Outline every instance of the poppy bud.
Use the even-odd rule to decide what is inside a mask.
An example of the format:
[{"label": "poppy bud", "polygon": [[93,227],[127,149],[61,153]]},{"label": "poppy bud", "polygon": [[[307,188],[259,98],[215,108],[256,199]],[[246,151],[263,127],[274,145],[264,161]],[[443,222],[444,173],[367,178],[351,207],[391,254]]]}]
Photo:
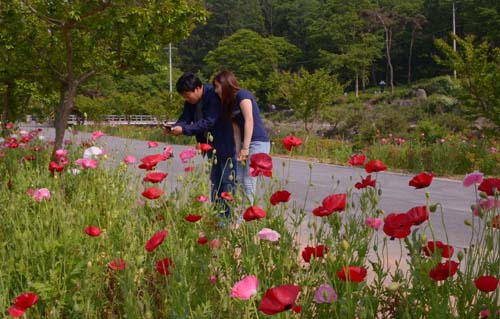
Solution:
[{"label": "poppy bud", "polygon": [[93,267],[92,266],[92,262],[90,261],[88,261],[87,266],[89,268]]},{"label": "poppy bud", "polygon": [[484,199],[487,199],[488,197],[488,196],[485,192],[481,191],[480,190],[479,195],[480,197]]},{"label": "poppy bud", "polygon": [[215,166],[218,162],[216,157],[214,160],[214,161]]},{"label": "poppy bud", "polygon": [[230,182],[231,181],[234,179],[233,176],[234,175],[230,175],[228,178]]},{"label": "poppy bud", "polygon": [[215,156],[216,153],[216,149],[213,149],[212,152]]},{"label": "poppy bud", "polygon": [[378,250],[378,247],[375,243],[373,246],[373,250],[376,251]]},{"label": "poppy bud", "polygon": [[387,288],[388,290],[393,292],[398,290],[401,285],[402,284],[395,282],[393,282],[387,286]]},{"label": "poppy bud", "polygon": [[229,168],[232,169],[234,167],[232,161],[231,161],[229,165]]},{"label": "poppy bud", "polygon": [[183,176],[182,175],[178,175],[177,177],[177,181],[180,182],[184,181],[183,180]]},{"label": "poppy bud", "polygon": [[282,161],[282,166],[285,167],[286,166],[286,162],[284,161]]},{"label": "poppy bud", "polygon": [[309,169],[312,169],[313,168],[313,164],[311,163],[309,163]]},{"label": "poppy bud", "polygon": [[377,209],[376,211],[376,215],[378,216],[385,215],[385,213],[383,209]]},{"label": "poppy bud", "polygon": [[424,245],[425,244],[427,243],[427,239],[428,239],[426,234],[421,234],[421,241]]},{"label": "poppy bud", "polygon": [[464,253],[461,251],[460,251],[457,253],[457,257],[459,261],[462,261],[464,257]]},{"label": "poppy bud", "polygon": [[464,219],[464,224],[468,226],[471,226],[472,225],[472,221],[470,219],[466,219],[465,221]]},{"label": "poppy bud", "polygon": [[378,189],[378,195],[381,196],[382,194],[382,189]]},{"label": "poppy bud", "polygon": [[435,213],[437,209],[437,205],[439,204],[435,203],[437,204],[433,204],[429,206],[429,211],[433,213]]},{"label": "poppy bud", "polygon": [[476,208],[476,205],[474,204],[473,203],[470,207],[472,212],[474,212]]},{"label": "poppy bud", "polygon": [[345,239],[343,240],[342,241],[342,247],[344,250],[348,250],[349,246],[349,244]]},{"label": "poppy bud", "polygon": [[214,139],[212,135],[209,133],[207,138],[209,142],[213,142],[213,138]]},{"label": "poppy bud", "polygon": [[425,195],[426,199],[430,199],[430,192],[426,192]]}]

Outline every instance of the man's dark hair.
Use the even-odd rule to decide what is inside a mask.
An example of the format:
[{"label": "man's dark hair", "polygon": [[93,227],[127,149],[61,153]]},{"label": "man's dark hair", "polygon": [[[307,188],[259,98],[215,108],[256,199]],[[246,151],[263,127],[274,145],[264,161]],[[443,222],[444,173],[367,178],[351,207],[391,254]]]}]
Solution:
[{"label": "man's dark hair", "polygon": [[176,88],[177,92],[181,94],[185,92],[190,92],[194,91],[197,87],[202,87],[203,84],[196,74],[191,72],[186,72],[179,78],[176,84]]}]

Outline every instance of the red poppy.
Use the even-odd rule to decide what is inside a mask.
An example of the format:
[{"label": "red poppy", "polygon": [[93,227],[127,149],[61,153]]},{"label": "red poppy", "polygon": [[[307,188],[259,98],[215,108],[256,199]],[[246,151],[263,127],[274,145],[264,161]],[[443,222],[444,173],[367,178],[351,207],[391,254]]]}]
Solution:
[{"label": "red poppy", "polygon": [[161,154],[153,154],[151,155],[145,156],[145,157],[141,159],[142,164],[139,165],[139,168],[148,170],[148,171],[153,169],[160,161],[163,161],[167,159],[167,157]]},{"label": "red poppy", "polygon": [[233,197],[231,193],[226,192],[222,192],[220,196],[222,198],[228,201],[229,201],[233,200]]},{"label": "red poppy", "polygon": [[346,195],[347,194],[343,193],[341,194],[333,194],[328,196],[323,199],[322,204],[323,207],[330,212],[344,211],[346,204]]},{"label": "red poppy", "polygon": [[28,292],[17,296],[14,301],[14,306],[10,307],[9,310],[9,314],[13,317],[20,317],[24,315],[27,309],[31,307],[38,302],[39,298],[38,297],[35,293]]},{"label": "red poppy", "polygon": [[498,178],[485,178],[481,183],[478,188],[478,190],[485,192],[486,194],[490,196],[494,196],[493,190],[495,187],[497,191],[500,192],[500,179]]},{"label": "red poppy", "polygon": [[432,183],[432,180],[434,176],[435,175],[431,173],[427,173],[423,172],[423,173],[418,174],[411,179],[408,186],[412,186],[416,188],[414,189],[419,189],[427,187]]},{"label": "red poppy", "polygon": [[363,267],[354,266],[351,266],[347,267],[343,267],[338,273],[337,271],[337,276],[343,281],[349,281],[358,283],[362,281],[363,281],[367,274],[367,270]]},{"label": "red poppy", "polygon": [[198,243],[203,245],[204,244],[208,243],[208,238],[207,240],[206,236],[200,236],[197,241]]},{"label": "red poppy", "polygon": [[200,215],[196,215],[190,214],[185,217],[185,219],[186,221],[194,223],[200,220],[203,217]]},{"label": "red poppy", "polygon": [[257,153],[250,156],[250,175],[254,177],[258,176],[263,175],[267,177],[271,177],[272,175],[272,157],[265,153]]},{"label": "red poppy", "polygon": [[298,146],[302,145],[302,140],[292,135],[290,135],[282,139],[282,142],[284,146],[288,151],[292,151],[293,148]]},{"label": "red poppy", "polygon": [[302,308],[295,303],[298,295],[301,289],[300,286],[294,285],[283,285],[273,288],[267,289],[266,293],[260,303],[259,310],[268,315],[272,315],[291,309],[298,314]]},{"label": "red poppy", "polygon": [[371,175],[369,175],[365,178],[360,181],[362,182],[358,182],[355,184],[355,188],[359,189],[363,189],[369,187],[367,186],[374,187],[376,186],[376,180],[371,180]]},{"label": "red poppy", "polygon": [[434,241],[428,241],[427,246],[422,248],[423,251],[426,256],[429,256],[434,254],[436,250],[436,247],[441,253],[441,257],[446,258],[451,258],[454,252],[454,248],[451,246],[445,244],[440,241],[432,242]]},{"label": "red poppy", "polygon": [[446,279],[449,277],[454,275],[457,271],[459,263],[452,261],[448,260],[443,263],[438,263],[438,265],[430,271],[429,275],[433,280],[437,281],[441,281]]},{"label": "red poppy", "polygon": [[328,216],[329,215],[333,213],[322,206],[320,206],[313,209],[313,215],[320,217]]},{"label": "red poppy", "polygon": [[213,149],[214,148],[210,145],[205,143],[201,143],[199,144],[198,145],[198,146],[201,152],[205,153]]},{"label": "red poppy", "polygon": [[266,211],[256,206],[249,206],[251,207],[247,208],[243,215],[244,220],[248,222],[255,219],[261,219],[266,217]]},{"label": "red poppy", "polygon": [[54,173],[55,172],[61,172],[64,168],[65,167],[53,161],[52,160],[49,164],[49,168],[48,168],[50,172]]},{"label": "red poppy", "polygon": [[126,264],[124,260],[120,258],[121,259],[118,259],[114,260],[109,263],[108,262],[108,267],[112,270],[114,271],[119,270],[123,270],[126,268]]},{"label": "red poppy", "polygon": [[304,248],[302,252],[302,256],[305,262],[309,263],[312,257],[321,258],[323,258],[326,254],[328,252],[328,248],[321,244],[314,247],[312,247],[308,246]]},{"label": "red poppy", "polygon": [[184,168],[185,173],[186,172],[189,172],[193,170],[195,168],[192,166],[188,166]]},{"label": "red poppy", "polygon": [[404,238],[408,236],[411,231],[411,226],[413,225],[412,221],[407,214],[403,213],[392,213],[385,217],[384,222],[383,230],[388,236],[398,238]]},{"label": "red poppy", "polygon": [[487,293],[496,290],[498,286],[499,282],[499,281],[496,277],[490,276],[482,276],[477,279],[474,282],[477,288],[482,291]]},{"label": "red poppy", "polygon": [[406,213],[412,224],[416,226],[419,225],[425,221],[429,220],[429,214],[426,206],[418,206],[412,208],[408,211]]},{"label": "red poppy", "polygon": [[156,268],[159,273],[163,275],[169,275],[170,273],[170,267],[174,267],[173,263],[171,259],[168,257],[158,261],[156,264]]},{"label": "red poppy", "polygon": [[89,226],[83,231],[88,235],[94,237],[98,237],[102,232],[98,227],[94,226]]},{"label": "red poppy", "polygon": [[274,206],[281,202],[287,202],[289,201],[291,197],[291,193],[285,190],[280,190],[282,191],[278,191],[271,195],[270,199],[270,203]]},{"label": "red poppy", "polygon": [[163,181],[168,175],[167,173],[159,172],[154,172],[146,175],[146,176],[143,180],[144,182],[159,183]]},{"label": "red poppy", "polygon": [[353,154],[350,160],[349,159],[349,164],[352,166],[362,166],[364,163],[366,159],[366,156],[362,154]]},{"label": "red poppy", "polygon": [[149,252],[153,252],[164,240],[167,234],[167,230],[163,230],[156,232],[148,241],[145,246],[145,249]]},{"label": "red poppy", "polygon": [[147,189],[143,192],[142,193],[143,196],[149,199],[156,199],[160,197],[164,192],[163,190],[156,188],[152,187]]},{"label": "red poppy", "polygon": [[378,160],[372,160],[365,165],[365,169],[367,173],[369,173],[383,171],[387,170],[387,167],[382,161]]}]

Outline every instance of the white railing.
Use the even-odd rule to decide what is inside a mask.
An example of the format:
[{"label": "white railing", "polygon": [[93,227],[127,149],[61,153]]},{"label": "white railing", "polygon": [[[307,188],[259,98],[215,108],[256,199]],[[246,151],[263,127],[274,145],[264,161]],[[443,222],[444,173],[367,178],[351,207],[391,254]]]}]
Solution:
[{"label": "white railing", "polygon": [[[121,115],[106,115],[101,123],[114,126],[117,125],[142,125],[147,126],[156,125],[160,124],[164,122],[164,118],[158,118],[152,115],[127,115],[129,116]],[[85,121],[84,118],[76,115],[70,115],[68,118],[68,125],[89,125],[94,124],[94,121]]]}]

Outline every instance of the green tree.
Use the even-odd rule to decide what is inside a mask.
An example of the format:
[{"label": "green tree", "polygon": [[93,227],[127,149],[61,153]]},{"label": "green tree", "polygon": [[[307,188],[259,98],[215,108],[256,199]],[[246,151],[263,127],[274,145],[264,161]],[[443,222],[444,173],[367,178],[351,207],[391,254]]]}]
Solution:
[{"label": "green tree", "polygon": [[43,67],[59,86],[60,100],[56,110],[55,129],[56,127],[55,149],[61,148],[68,117],[73,109],[75,98],[81,85],[97,74],[153,69],[160,64],[158,51],[167,43],[178,41],[188,36],[195,24],[204,21],[205,15],[198,1],[126,1],[86,0],[57,2],[42,0],[22,0],[26,13],[26,21],[36,16],[37,22],[33,24],[40,30],[45,30],[44,35],[34,39],[49,49],[44,57]]},{"label": "green tree", "polygon": [[242,82],[246,88],[258,94],[267,87],[266,80],[269,75],[275,71],[286,67],[290,63],[289,58],[299,53],[298,49],[294,46],[282,38],[276,37],[265,38],[253,31],[245,29],[241,29],[219,43],[217,48],[209,52],[205,58],[206,67],[205,74],[212,74],[222,69],[228,69],[235,73]]},{"label": "green tree", "polygon": [[275,81],[279,82],[277,92],[271,92],[271,99],[277,100],[281,98],[285,100],[299,118],[303,121],[305,130],[308,134],[313,130],[315,122],[319,117],[321,112],[332,105],[335,98],[342,94],[343,90],[343,86],[338,82],[336,76],[330,75],[329,71],[324,69],[319,69],[312,73],[304,69],[300,69],[298,73],[284,72],[275,75]]},{"label": "green tree", "polygon": [[436,40],[436,45],[443,55],[443,57],[436,57],[438,63],[445,65],[452,69],[456,70],[461,84],[468,94],[467,101],[470,107],[469,111],[476,116],[482,116],[492,121],[495,125],[500,126],[500,48],[489,45],[487,41],[477,45],[474,44],[474,37],[470,36],[464,39],[454,36],[460,49],[455,52],[452,47],[442,40]]}]

